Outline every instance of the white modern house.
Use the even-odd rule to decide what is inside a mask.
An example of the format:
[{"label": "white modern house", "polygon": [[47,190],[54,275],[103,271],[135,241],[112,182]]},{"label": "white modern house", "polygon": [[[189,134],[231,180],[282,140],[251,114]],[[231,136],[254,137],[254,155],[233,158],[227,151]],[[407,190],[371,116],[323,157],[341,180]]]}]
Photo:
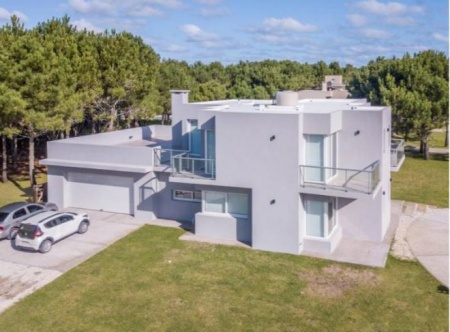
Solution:
[{"label": "white modern house", "polygon": [[151,126],[48,142],[48,158],[40,162],[48,167],[49,200],[61,207],[74,207],[131,214],[146,221],[161,218],[192,222],[194,233],[199,236],[243,242],[255,249],[295,254],[329,254],[338,248],[343,239],[381,243],[384,238],[390,222],[390,139],[391,111],[389,107],[371,107],[366,100],[344,99],[298,99],[298,92],[278,92],[276,100],[230,100],[190,103],[188,90],[172,90],[172,126]]}]

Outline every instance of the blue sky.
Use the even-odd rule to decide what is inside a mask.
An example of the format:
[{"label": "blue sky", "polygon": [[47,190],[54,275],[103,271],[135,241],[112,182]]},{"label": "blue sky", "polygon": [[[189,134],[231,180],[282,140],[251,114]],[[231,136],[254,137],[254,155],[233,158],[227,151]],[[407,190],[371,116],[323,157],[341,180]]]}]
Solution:
[{"label": "blue sky", "polygon": [[0,0],[0,24],[5,24],[13,13],[19,15],[29,28],[52,17],[62,17],[65,13],[71,18],[71,22],[78,27],[98,31],[108,29],[125,30],[139,36],[164,59],[172,58],[189,62],[201,61],[205,63],[217,61],[227,64],[243,61],[258,61],[267,59],[282,60],[286,59],[309,63],[338,61],[342,67],[348,63],[359,67],[379,56],[390,57],[432,49],[449,53],[449,30],[448,23],[449,9],[447,0],[398,0],[393,1],[375,0],[146,0]]}]

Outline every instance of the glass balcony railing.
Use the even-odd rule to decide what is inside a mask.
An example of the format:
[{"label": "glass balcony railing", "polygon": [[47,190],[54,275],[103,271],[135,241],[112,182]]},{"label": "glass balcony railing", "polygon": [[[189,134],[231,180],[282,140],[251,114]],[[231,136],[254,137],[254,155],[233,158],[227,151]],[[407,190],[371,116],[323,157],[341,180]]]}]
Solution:
[{"label": "glass balcony railing", "polygon": [[300,186],[305,187],[310,187],[324,189],[331,189],[349,192],[357,192],[371,194],[375,189],[380,181],[380,171],[379,160],[362,169],[352,169],[328,167],[300,165]]},{"label": "glass balcony railing", "polygon": [[161,149],[154,149],[154,162],[155,166],[167,166],[171,168],[172,176],[204,179],[215,179],[215,159],[210,159],[190,156],[189,151],[183,150]]},{"label": "glass balcony railing", "polygon": [[397,167],[401,164],[403,160],[405,155],[404,148],[404,140],[402,139],[392,139],[391,142],[391,154],[390,158],[391,162],[391,167]]}]

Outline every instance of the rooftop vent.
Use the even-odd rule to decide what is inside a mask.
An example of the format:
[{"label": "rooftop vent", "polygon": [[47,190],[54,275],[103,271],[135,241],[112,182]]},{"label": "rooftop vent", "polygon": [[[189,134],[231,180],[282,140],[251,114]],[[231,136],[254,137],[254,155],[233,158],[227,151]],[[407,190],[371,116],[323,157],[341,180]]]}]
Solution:
[{"label": "rooftop vent", "polygon": [[296,106],[298,102],[298,93],[294,91],[278,91],[276,95],[276,105],[281,106]]}]

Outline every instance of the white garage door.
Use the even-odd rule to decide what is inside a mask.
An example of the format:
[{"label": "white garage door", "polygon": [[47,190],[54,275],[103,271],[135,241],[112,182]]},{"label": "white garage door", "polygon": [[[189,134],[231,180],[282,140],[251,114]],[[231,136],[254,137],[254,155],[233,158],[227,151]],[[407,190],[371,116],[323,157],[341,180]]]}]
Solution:
[{"label": "white garage door", "polygon": [[69,172],[68,177],[68,186],[66,206],[96,210],[100,210],[119,213],[132,214],[133,197],[132,193],[133,183],[133,179],[128,177],[114,176],[110,175],[83,173],[73,172]]}]

